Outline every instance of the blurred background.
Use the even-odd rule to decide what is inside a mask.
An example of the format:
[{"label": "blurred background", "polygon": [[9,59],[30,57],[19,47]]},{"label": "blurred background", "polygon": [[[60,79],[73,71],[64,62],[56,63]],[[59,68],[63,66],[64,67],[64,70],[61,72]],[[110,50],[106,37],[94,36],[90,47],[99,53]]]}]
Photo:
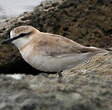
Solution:
[{"label": "blurred background", "polygon": [[4,19],[5,18],[9,17],[16,16],[26,11],[31,11],[33,8],[34,7],[41,3],[42,1],[46,1],[44,0],[0,0],[0,18]]}]

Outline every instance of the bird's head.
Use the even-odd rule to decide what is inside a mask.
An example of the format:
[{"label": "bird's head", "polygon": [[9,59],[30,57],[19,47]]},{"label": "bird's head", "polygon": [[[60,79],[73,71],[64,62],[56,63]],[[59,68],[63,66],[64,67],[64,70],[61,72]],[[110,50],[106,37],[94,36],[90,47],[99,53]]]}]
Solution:
[{"label": "bird's head", "polygon": [[10,38],[6,39],[7,40],[2,41],[2,44],[13,42],[11,43],[15,44],[18,48],[18,49],[25,45],[26,44],[30,41],[31,41],[32,37],[33,39],[32,35],[36,33],[39,33],[39,31],[35,28],[31,26],[21,26],[17,27],[11,30],[10,34]]}]

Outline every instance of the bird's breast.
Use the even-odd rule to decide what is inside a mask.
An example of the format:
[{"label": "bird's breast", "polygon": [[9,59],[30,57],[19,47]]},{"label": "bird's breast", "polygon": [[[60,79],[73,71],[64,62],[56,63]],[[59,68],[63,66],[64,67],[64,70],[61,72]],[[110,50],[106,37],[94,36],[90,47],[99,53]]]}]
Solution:
[{"label": "bird's breast", "polygon": [[41,53],[36,50],[34,50],[36,49],[32,47],[34,46],[28,46],[26,47],[20,51],[21,54],[24,60],[33,67],[39,70],[44,71],[56,71],[54,69],[56,68],[55,61],[56,60],[52,60],[51,56],[47,56],[40,54]]},{"label": "bird's breast", "polygon": [[25,61],[29,60],[31,57],[32,55],[33,57],[33,52],[32,54],[33,50],[33,47],[29,46],[26,47],[20,50],[20,52],[22,56]]}]

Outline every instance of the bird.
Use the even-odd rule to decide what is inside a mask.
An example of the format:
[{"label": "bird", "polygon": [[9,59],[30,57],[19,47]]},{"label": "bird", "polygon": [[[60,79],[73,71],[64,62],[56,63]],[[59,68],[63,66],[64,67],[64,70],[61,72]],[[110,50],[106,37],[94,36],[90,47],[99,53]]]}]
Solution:
[{"label": "bird", "polygon": [[21,54],[21,55],[26,62],[34,68],[41,71],[48,72],[58,72],[72,68],[76,66],[82,62],[84,62],[86,61],[93,56],[98,53],[107,52],[105,49],[103,49],[95,47],[88,47],[80,44],[72,40],[60,35],[44,32],[42,32],[32,26],[28,25],[24,25],[16,27],[10,31],[10,38],[7,39],[1,42],[3,43],[0,44],[10,43],[12,42],[18,49]]}]

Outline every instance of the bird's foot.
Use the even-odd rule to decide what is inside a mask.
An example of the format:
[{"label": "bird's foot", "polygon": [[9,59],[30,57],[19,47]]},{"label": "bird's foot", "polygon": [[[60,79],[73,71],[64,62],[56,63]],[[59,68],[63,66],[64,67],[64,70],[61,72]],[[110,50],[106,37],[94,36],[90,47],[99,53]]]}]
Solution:
[{"label": "bird's foot", "polygon": [[62,83],[62,79],[63,77],[62,72],[57,72],[58,78],[58,82],[61,83]]}]

